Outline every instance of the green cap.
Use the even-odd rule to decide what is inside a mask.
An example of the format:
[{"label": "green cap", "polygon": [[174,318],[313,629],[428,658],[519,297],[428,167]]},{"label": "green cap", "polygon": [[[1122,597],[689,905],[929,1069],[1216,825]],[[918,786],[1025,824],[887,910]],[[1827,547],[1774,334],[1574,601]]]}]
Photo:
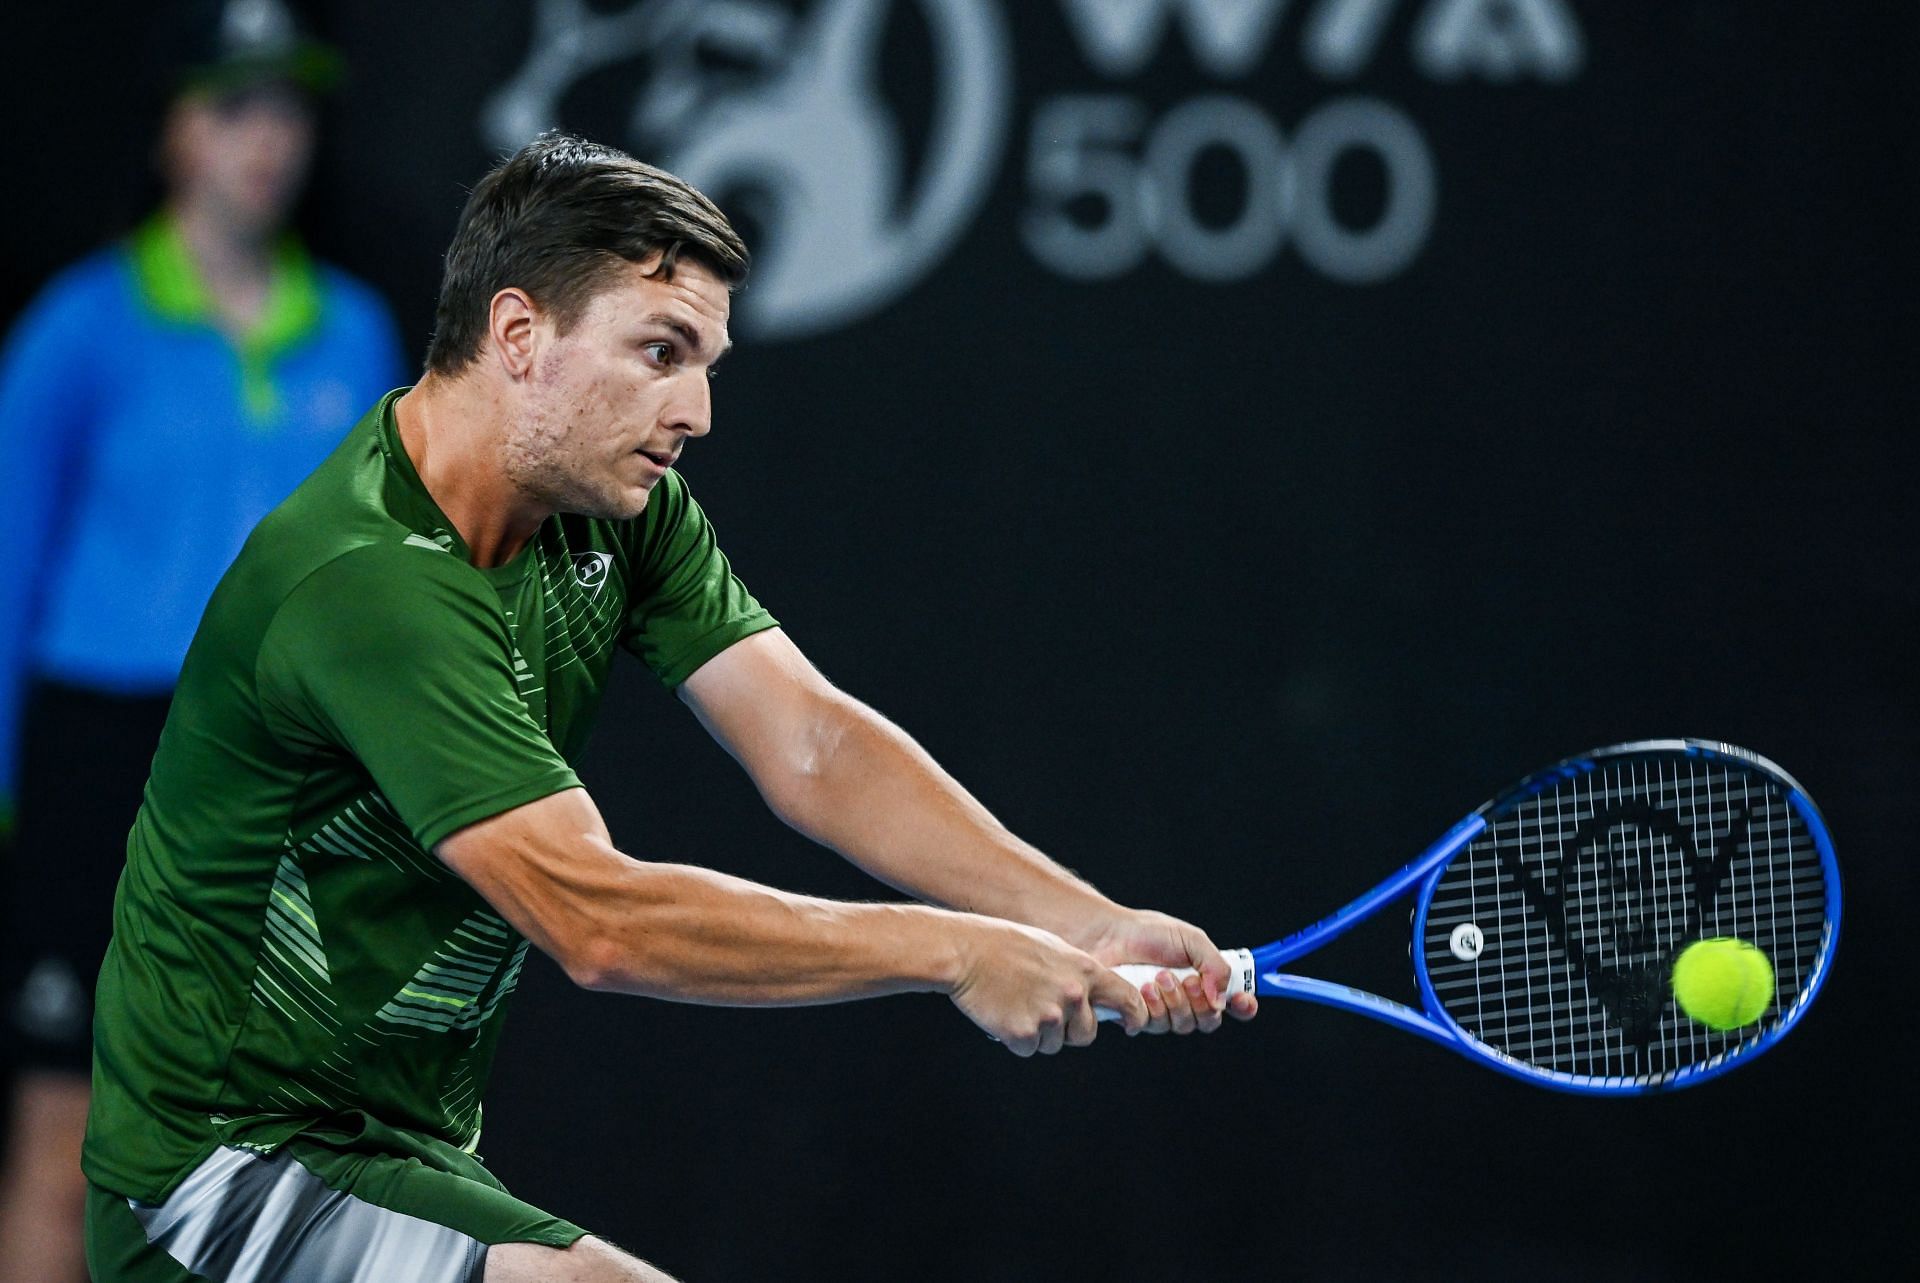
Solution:
[{"label": "green cap", "polygon": [[335,88],[344,75],[344,64],[337,50],[311,35],[292,6],[283,0],[185,0],[175,6],[170,86],[172,91],[199,90],[225,94],[264,81],[286,81],[315,94]]}]

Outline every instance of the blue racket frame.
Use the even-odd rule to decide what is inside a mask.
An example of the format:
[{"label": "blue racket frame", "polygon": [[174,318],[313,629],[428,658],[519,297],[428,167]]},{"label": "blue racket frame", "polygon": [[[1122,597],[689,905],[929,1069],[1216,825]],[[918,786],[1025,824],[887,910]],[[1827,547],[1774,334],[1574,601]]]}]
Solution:
[{"label": "blue racket frame", "polygon": [[[1520,1079],[1559,1090],[1588,1095],[1638,1095],[1675,1090],[1712,1079],[1772,1047],[1796,1025],[1826,981],[1838,942],[1842,892],[1832,841],[1818,809],[1798,783],[1768,759],[1729,744],[1690,739],[1640,741],[1592,750],[1535,773],[1465,817],[1417,858],[1371,890],[1307,928],[1253,950],[1256,994],[1288,997],[1355,1012],[1425,1038]],[[1777,1022],[1713,1059],[1678,1070],[1658,1081],[1571,1074],[1535,1066],[1510,1056],[1471,1035],[1447,1014],[1434,990],[1424,949],[1415,946],[1412,953],[1424,1011],[1353,987],[1279,970],[1370,918],[1419,886],[1411,936],[1416,944],[1424,938],[1431,897],[1450,859],[1484,832],[1490,817],[1567,780],[1594,770],[1608,760],[1650,752],[1679,753],[1759,770],[1780,785],[1790,807],[1804,821],[1822,864],[1827,912],[1822,943],[1806,984]]]}]

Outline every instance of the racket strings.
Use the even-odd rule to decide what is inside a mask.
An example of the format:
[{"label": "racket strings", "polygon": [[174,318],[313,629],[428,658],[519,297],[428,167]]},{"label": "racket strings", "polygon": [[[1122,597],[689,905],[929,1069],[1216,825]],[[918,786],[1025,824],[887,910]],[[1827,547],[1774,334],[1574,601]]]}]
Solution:
[{"label": "racket strings", "polygon": [[[1825,885],[1820,856],[1803,822],[1771,778],[1728,764],[1675,754],[1610,761],[1491,815],[1486,831],[1446,867],[1429,901],[1424,947],[1432,989],[1449,1016],[1473,1037],[1502,1053],[1550,1070],[1586,1077],[1654,1082],[1736,1052],[1792,1008],[1808,984],[1826,932]],[[1710,936],[1738,936],[1764,949],[1775,967],[1775,1000],[1758,1026],[1720,1034],[1678,1011],[1668,987],[1672,957],[1689,942]],[[1482,941],[1476,957],[1456,956],[1454,932],[1472,922]]]}]

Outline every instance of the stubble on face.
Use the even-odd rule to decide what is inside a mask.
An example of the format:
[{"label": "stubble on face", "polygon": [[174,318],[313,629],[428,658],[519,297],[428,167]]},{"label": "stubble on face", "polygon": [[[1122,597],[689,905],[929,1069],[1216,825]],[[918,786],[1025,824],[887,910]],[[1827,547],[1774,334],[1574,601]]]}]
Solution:
[{"label": "stubble on face", "polygon": [[502,473],[534,506],[606,520],[630,520],[645,511],[652,490],[687,442],[710,428],[711,402],[706,380],[713,364],[727,350],[728,289],[699,264],[685,264],[670,281],[654,277],[655,260],[629,265],[595,296],[566,334],[553,333],[535,359],[502,442]]},{"label": "stubble on face", "polygon": [[611,410],[591,388],[579,386],[569,377],[575,370],[569,359],[568,338],[562,338],[541,357],[532,377],[536,394],[527,398],[517,419],[509,427],[502,449],[503,472],[511,484],[532,502],[551,510],[607,520],[627,520],[641,515],[651,492],[622,486],[610,473],[606,460],[596,456],[596,445],[585,425],[607,419]]}]

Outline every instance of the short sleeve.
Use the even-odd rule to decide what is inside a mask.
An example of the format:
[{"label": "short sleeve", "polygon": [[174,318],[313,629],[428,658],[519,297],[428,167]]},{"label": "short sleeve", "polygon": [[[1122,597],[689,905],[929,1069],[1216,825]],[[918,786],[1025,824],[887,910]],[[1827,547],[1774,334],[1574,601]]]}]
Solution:
[{"label": "short sleeve", "polygon": [[425,850],[460,828],[580,783],[528,712],[518,693],[504,620],[485,580],[443,551],[397,544],[364,547],[340,556],[309,575],[285,599],[265,633],[256,666],[256,684],[267,725],[285,742],[338,749],[358,760]]},{"label": "short sleeve", "polygon": [[778,625],[776,620],[752,597],[719,548],[713,528],[676,473],[669,473],[655,491],[652,503],[639,522],[639,546],[635,549],[628,612],[621,643],[643,661],[667,687],[676,687],[711,658],[743,638]]}]

